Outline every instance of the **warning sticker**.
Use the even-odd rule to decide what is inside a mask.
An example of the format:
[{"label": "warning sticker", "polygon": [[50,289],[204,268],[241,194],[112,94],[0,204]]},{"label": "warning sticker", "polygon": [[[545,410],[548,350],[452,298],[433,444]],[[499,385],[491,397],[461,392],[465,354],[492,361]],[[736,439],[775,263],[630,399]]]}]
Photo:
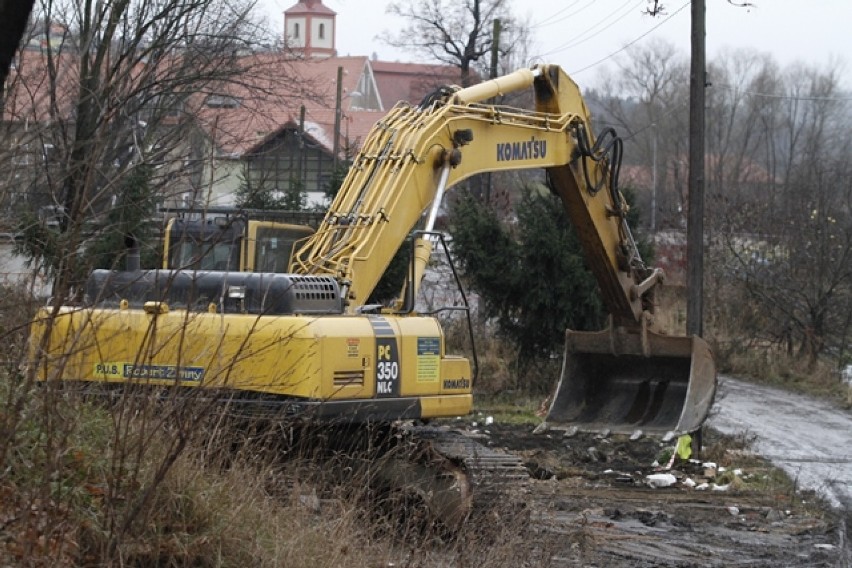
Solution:
[{"label": "warning sticker", "polygon": [[440,373],[440,339],[437,337],[421,337],[417,339],[417,369],[416,380],[421,383],[428,382],[438,382]]},{"label": "warning sticker", "polygon": [[356,358],[360,356],[360,338],[349,338],[346,340],[347,348],[347,357],[352,358]]}]

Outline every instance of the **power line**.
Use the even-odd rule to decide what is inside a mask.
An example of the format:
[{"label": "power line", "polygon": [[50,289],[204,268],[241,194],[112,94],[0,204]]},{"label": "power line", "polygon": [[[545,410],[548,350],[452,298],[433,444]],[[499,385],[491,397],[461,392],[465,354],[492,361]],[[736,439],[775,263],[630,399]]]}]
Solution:
[{"label": "power line", "polygon": [[837,102],[848,102],[852,101],[852,97],[834,97],[812,96],[799,96],[771,93],[764,93],[746,90],[739,90],[735,85],[717,84],[715,82],[712,86],[730,90],[736,90],[741,93],[746,95],[758,97],[802,101],[814,101]]},{"label": "power line", "polygon": [[595,2],[591,2],[583,6],[577,10],[558,19],[553,19],[558,15],[563,13],[571,8],[581,0],[575,0],[575,1],[558,11],[554,14],[530,26],[530,29],[533,29],[547,26],[555,24],[565,20],[578,14],[587,8],[591,7]]},{"label": "power line", "polygon": [[[577,46],[591,39],[600,33],[604,31],[631,14],[636,7],[645,2],[645,0],[639,0],[621,15],[613,20],[607,25],[595,33],[596,28],[605,23],[610,18],[615,15],[632,0],[628,0],[624,3],[584,32],[576,36],[570,41],[555,48],[549,51],[539,55],[540,57],[547,56],[560,51]],[[590,33],[594,35],[589,36]]]},{"label": "power line", "polygon": [[636,43],[651,33],[670,20],[692,3],[688,1],[658,24],[630,42],[617,51],[613,52],[597,61],[578,70],[572,71],[571,74],[575,75],[596,66],[620,53]]}]

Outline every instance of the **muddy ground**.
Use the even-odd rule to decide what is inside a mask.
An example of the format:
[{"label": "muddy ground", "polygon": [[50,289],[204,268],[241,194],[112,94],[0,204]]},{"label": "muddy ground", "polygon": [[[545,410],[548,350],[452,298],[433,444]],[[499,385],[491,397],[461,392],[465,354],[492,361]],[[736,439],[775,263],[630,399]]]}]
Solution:
[{"label": "muddy ground", "polygon": [[[705,433],[703,460],[677,461],[670,470],[655,464],[675,443],[649,438],[631,440],[625,436],[596,437],[582,433],[566,439],[560,430],[535,434],[531,425],[492,424],[486,426],[466,424],[461,428],[484,444],[522,456],[532,476],[525,498],[531,539],[549,550],[538,550],[535,565],[566,566],[603,567],[715,567],[719,566],[790,567],[845,567],[849,559],[845,534],[846,519],[812,494],[795,491],[770,464],[748,451],[746,440],[724,438],[710,429]],[[647,475],[670,472],[677,481],[668,487],[650,487]],[[704,466],[710,458],[718,464],[715,471]]]}]

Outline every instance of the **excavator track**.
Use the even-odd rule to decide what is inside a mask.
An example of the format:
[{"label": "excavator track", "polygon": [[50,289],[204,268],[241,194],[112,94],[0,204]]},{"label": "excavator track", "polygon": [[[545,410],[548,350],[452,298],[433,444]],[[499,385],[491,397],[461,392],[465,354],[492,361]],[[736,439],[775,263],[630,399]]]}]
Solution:
[{"label": "excavator track", "polygon": [[416,447],[419,455],[435,470],[438,476],[453,476],[456,485],[455,489],[459,498],[456,511],[446,516],[450,519],[467,518],[484,514],[513,514],[524,509],[525,497],[529,490],[529,473],[520,457],[502,450],[488,447],[467,433],[448,427],[426,425],[406,427],[403,431],[409,443]]}]

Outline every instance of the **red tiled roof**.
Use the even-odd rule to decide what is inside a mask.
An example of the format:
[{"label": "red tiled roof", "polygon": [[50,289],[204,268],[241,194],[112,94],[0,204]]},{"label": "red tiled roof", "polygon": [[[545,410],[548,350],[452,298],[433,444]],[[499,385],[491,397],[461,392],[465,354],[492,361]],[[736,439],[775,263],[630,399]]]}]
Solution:
[{"label": "red tiled roof", "polygon": [[[56,81],[55,88],[51,88],[50,77],[48,72],[46,55],[41,50],[22,49],[9,76],[6,93],[6,98],[2,116],[2,121],[27,122],[35,123],[49,121],[53,110],[59,117],[69,117],[79,91],[78,70],[75,56],[69,53],[55,54],[53,60],[56,67]],[[55,97],[56,109],[50,109],[53,103],[51,99],[52,93]]]},{"label": "red tiled roof", "polygon": [[[338,66],[343,68],[342,85],[344,93],[354,92],[367,57],[340,57],[320,59],[294,60],[280,54],[262,54],[246,58],[245,65],[252,70],[241,85],[228,85],[223,94],[236,99],[239,103],[233,108],[212,108],[201,104],[196,112],[199,122],[221,153],[238,157],[252,150],[285,128],[299,125],[301,106],[305,107],[305,128],[307,133],[329,151],[333,149],[334,112]],[[351,140],[363,137],[366,133],[359,120],[348,123],[341,121],[341,138],[345,137],[348,126]],[[344,98],[342,107],[343,119],[356,112],[349,110],[351,99]]]},{"label": "red tiled roof", "polygon": [[[334,109],[337,87],[337,69],[342,66],[342,113],[340,127],[340,150],[348,143],[357,146],[384,112],[352,108],[353,98],[344,95],[356,92],[361,75],[371,66],[384,109],[389,109],[401,99],[416,104],[427,94],[442,85],[458,83],[458,69],[449,66],[370,61],[364,56],[333,57],[320,59],[295,59],[283,53],[262,53],[244,57],[241,61],[245,72],[239,83],[229,82],[221,87],[193,96],[186,109],[213,143],[220,155],[238,157],[256,148],[285,129],[299,126],[301,106],[305,107],[305,132],[331,152],[334,146]],[[45,70],[45,55],[38,51],[23,51],[13,75],[13,87],[9,89],[2,119],[37,122],[50,120],[50,91]],[[64,53],[58,59],[61,71],[58,75],[59,91],[69,95],[58,103],[60,116],[70,117],[78,90],[76,54]],[[212,107],[206,103],[211,95],[220,96],[220,102],[235,101],[237,105]],[[27,82],[14,83],[15,76]]]},{"label": "red tiled roof", "polygon": [[288,9],[283,13],[294,15],[308,14],[331,15],[337,15],[334,11],[322,4],[321,0],[303,0]]}]

